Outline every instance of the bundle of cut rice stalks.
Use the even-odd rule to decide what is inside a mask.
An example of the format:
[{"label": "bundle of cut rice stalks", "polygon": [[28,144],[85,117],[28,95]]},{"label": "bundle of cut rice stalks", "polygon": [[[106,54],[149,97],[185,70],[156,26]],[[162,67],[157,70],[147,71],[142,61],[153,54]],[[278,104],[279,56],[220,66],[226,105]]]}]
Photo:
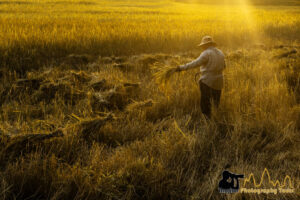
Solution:
[{"label": "bundle of cut rice stalks", "polygon": [[154,71],[153,76],[155,79],[157,83],[162,84],[167,84],[173,74],[177,71],[177,67],[176,65],[164,64],[159,63],[155,62],[151,67],[152,70]]},{"label": "bundle of cut rice stalks", "polygon": [[151,107],[154,103],[155,102],[151,99],[147,99],[149,100],[141,101],[134,101],[133,99],[133,103],[129,104],[126,108],[126,111],[129,112],[134,110],[141,109],[149,107]]}]

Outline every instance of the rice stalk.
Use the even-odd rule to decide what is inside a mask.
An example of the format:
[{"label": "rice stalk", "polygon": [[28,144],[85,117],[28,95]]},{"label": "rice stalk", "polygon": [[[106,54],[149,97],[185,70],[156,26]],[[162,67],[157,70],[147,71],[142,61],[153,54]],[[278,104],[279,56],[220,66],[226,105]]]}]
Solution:
[{"label": "rice stalk", "polygon": [[135,101],[127,106],[126,109],[126,111],[129,111],[127,112],[132,111],[138,109],[142,109],[147,107],[151,107],[154,103],[152,99],[150,99],[143,101],[138,101],[140,102]]},{"label": "rice stalk", "polygon": [[170,79],[172,76],[177,70],[177,66],[175,65],[164,64],[158,63],[154,63],[151,67],[151,69],[155,71],[153,74],[153,76],[157,83],[162,84],[167,84]]}]

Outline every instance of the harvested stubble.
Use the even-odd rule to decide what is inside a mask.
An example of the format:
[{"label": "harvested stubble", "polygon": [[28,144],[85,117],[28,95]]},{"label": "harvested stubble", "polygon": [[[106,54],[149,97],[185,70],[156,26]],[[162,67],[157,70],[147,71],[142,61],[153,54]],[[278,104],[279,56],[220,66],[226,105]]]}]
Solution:
[{"label": "harvested stubble", "polygon": [[99,92],[96,92],[91,95],[90,101],[93,111],[118,110],[122,110],[126,105],[130,103],[130,99],[137,97],[139,93],[140,88],[138,83],[124,83],[121,85],[116,85],[111,89]]},{"label": "harvested stubble", "polygon": [[35,104],[41,101],[44,101],[48,103],[58,95],[63,96],[67,103],[72,102],[73,105],[79,100],[85,98],[85,92],[81,91],[83,86],[91,81],[92,77],[89,76],[86,72],[82,71],[76,72],[71,70],[70,73],[61,73],[62,77],[61,78],[53,77],[58,74],[45,73],[39,74],[37,78],[31,78],[33,77],[18,79],[10,83],[5,86],[3,86],[0,92],[0,105],[13,100],[25,102],[29,104]]},{"label": "harvested stubble", "polygon": [[105,140],[101,134],[99,134],[99,132],[102,126],[103,126],[107,123],[106,122],[114,120],[114,118],[112,114],[108,114],[106,117],[102,118],[103,117],[98,117],[93,119],[81,121],[77,126],[77,136],[88,142],[96,141],[100,142],[101,140]]},{"label": "harvested stubble", "polygon": [[53,138],[63,137],[64,135],[62,131],[63,130],[57,130],[53,132],[48,134],[32,134],[20,135],[12,137],[7,136],[3,135],[2,138],[1,143],[4,143],[1,150],[0,155],[2,159],[14,159],[22,154],[27,153],[29,153],[35,150],[41,145],[43,141]]},{"label": "harvested stubble", "polygon": [[288,57],[293,54],[296,54],[297,52],[297,50],[295,49],[290,50],[292,51],[285,52],[279,55],[272,57],[275,58],[279,59]]},{"label": "harvested stubble", "polygon": [[91,59],[91,56],[87,55],[79,55],[72,54],[68,55],[63,61],[63,64],[68,65],[74,66],[87,64]]},{"label": "harvested stubble", "polygon": [[27,98],[33,94],[40,86],[43,80],[35,78],[33,79],[19,79],[15,81],[11,84],[7,84],[6,86],[3,86],[1,91],[0,92],[0,103],[1,105],[7,102],[14,100],[18,100],[22,99],[23,102],[26,102]]},{"label": "harvested stubble", "polygon": [[132,71],[134,69],[134,65],[128,62],[125,62],[121,63],[114,63],[112,66],[117,68],[124,72],[128,71]]},{"label": "harvested stubble", "polygon": [[93,89],[95,91],[103,91],[108,90],[112,88],[113,88],[114,85],[109,83],[108,82],[106,79],[103,79],[99,80],[94,80],[90,82],[89,87]]},{"label": "harvested stubble", "polygon": [[84,99],[86,94],[82,91],[78,90],[72,86],[69,82],[65,81],[66,82],[52,83],[53,82],[46,83],[40,87],[40,89],[33,95],[33,99],[34,99],[36,103],[41,101],[45,101],[49,103],[58,95],[62,96],[66,104],[70,103],[74,106],[78,100]]},{"label": "harvested stubble", "polygon": [[71,77],[69,78],[74,82],[79,82],[80,84],[85,83],[86,83],[92,80],[92,76],[91,78],[86,72],[82,71],[77,72],[73,71],[71,71],[70,74]]},{"label": "harvested stubble", "polygon": [[1,130],[0,128],[0,143],[1,147],[4,147],[8,142],[10,140],[10,136],[6,134],[4,134]]}]

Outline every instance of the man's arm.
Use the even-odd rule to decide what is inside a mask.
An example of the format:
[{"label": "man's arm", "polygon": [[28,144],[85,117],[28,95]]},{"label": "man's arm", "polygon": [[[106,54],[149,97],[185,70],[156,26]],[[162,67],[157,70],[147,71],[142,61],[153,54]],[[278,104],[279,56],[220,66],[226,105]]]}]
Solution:
[{"label": "man's arm", "polygon": [[199,57],[191,62],[184,65],[179,66],[179,69],[180,71],[194,68],[200,66],[204,64],[208,61],[208,56],[207,52],[203,52]]}]

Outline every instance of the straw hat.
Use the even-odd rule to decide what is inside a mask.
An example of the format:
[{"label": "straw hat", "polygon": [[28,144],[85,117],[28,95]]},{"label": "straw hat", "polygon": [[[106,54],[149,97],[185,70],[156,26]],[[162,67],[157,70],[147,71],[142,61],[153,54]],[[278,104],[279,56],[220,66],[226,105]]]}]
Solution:
[{"label": "straw hat", "polygon": [[216,44],[211,36],[204,36],[202,39],[201,43],[197,46],[199,46],[208,45],[206,44],[216,45]]}]

